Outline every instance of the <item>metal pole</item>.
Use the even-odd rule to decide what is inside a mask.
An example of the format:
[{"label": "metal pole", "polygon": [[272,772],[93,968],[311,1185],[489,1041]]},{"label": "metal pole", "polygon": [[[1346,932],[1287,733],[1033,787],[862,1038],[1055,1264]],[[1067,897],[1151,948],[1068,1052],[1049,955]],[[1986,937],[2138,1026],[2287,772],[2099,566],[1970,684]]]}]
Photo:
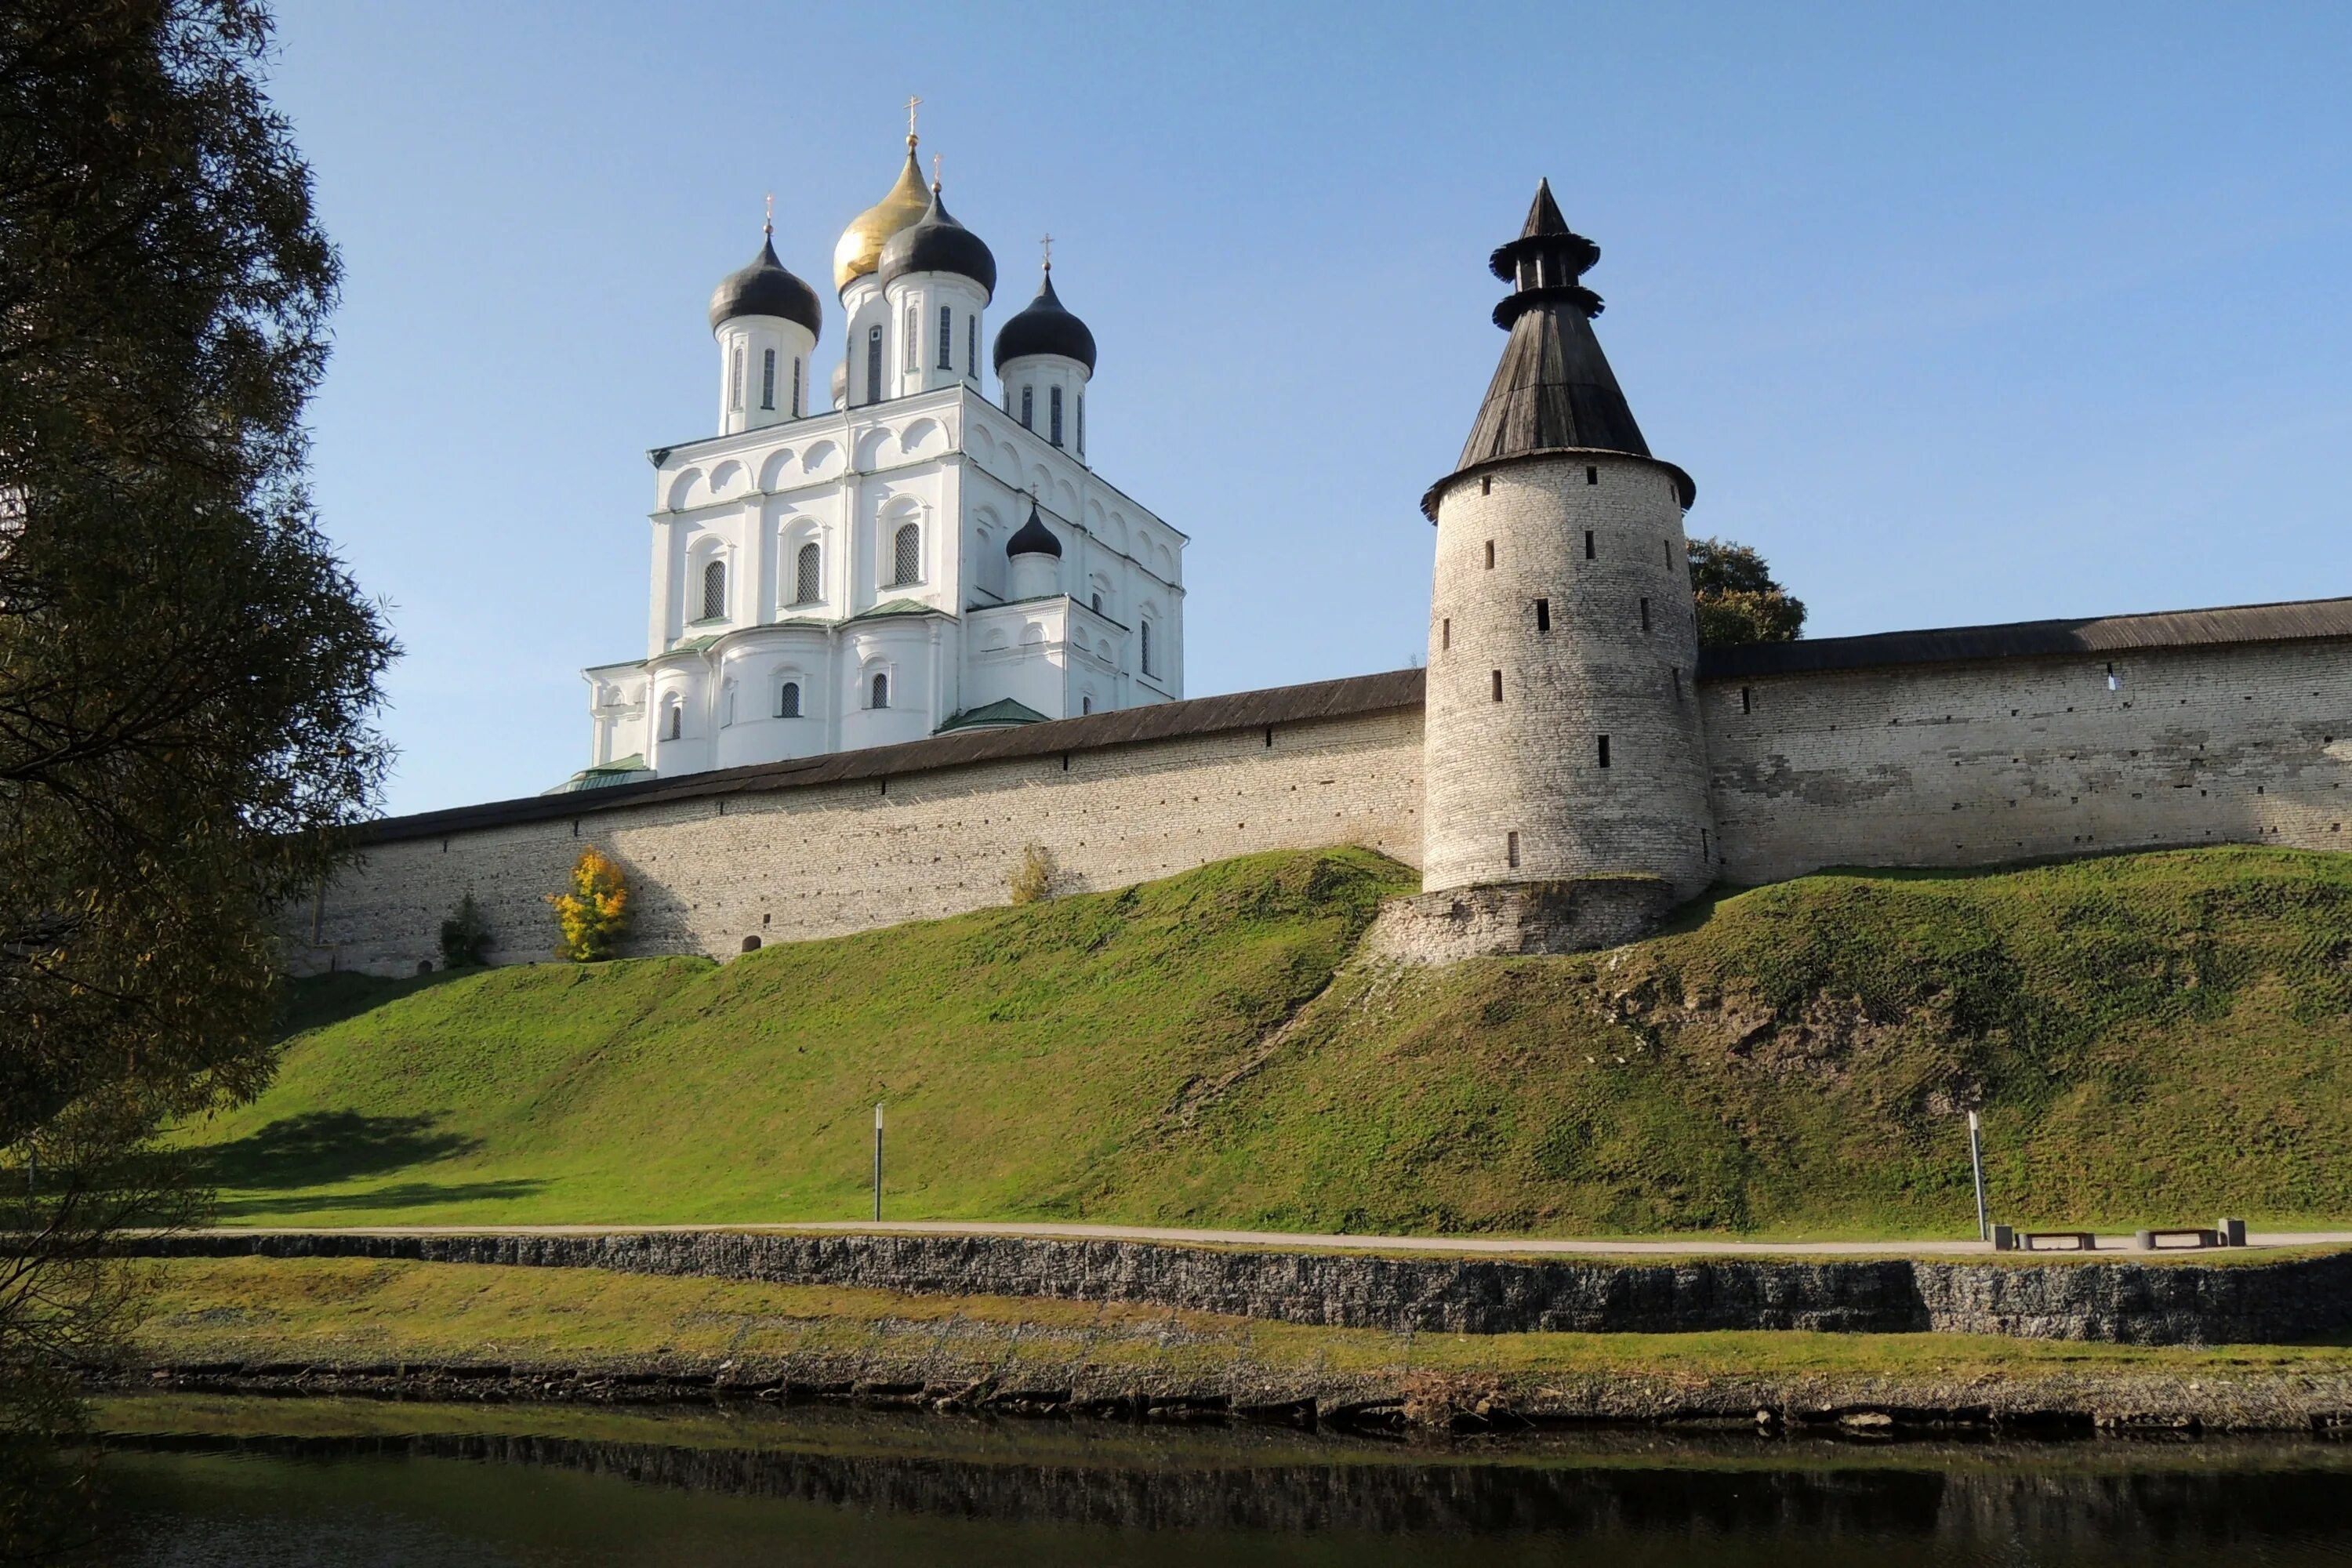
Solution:
[{"label": "metal pole", "polygon": [[1973,1183],[1980,1240],[1989,1239],[1990,1235],[1988,1213],[1985,1179],[1981,1156],[1980,1124],[1978,1112],[1969,1110],[1968,1118]]},{"label": "metal pole", "polygon": [[873,1219],[878,1224],[882,1218],[882,1200],[884,1164],[884,1110],[882,1102],[877,1102],[874,1114],[874,1172],[873,1180],[874,1200]]}]

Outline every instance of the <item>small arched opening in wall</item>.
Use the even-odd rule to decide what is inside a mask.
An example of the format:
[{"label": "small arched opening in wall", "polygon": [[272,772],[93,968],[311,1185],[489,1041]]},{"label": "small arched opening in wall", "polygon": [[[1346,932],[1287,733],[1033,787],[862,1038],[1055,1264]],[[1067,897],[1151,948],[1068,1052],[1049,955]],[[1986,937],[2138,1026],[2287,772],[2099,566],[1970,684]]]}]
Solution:
[{"label": "small arched opening in wall", "polygon": [[797,668],[789,667],[776,670],[772,677],[773,699],[770,705],[771,712],[778,719],[799,719],[804,717],[805,694],[808,689],[805,678]]},{"label": "small arched opening in wall", "polygon": [[660,740],[675,742],[684,738],[683,720],[684,714],[684,702],[681,695],[674,691],[665,695],[661,700],[659,710],[657,735]]}]

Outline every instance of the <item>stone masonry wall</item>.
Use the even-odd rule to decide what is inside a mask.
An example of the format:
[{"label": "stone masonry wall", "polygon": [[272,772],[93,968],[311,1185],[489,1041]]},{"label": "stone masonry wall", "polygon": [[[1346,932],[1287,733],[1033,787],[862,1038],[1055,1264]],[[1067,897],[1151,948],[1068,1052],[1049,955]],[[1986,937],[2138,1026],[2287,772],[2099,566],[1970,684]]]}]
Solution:
[{"label": "stone masonry wall", "polygon": [[2121,656],[2028,658],[1710,681],[1703,693],[1721,877],[1742,885],[1777,880],[1825,866],[1969,866],[2074,854],[2234,842],[2325,849],[2352,847],[2352,646],[2337,640],[2149,649]]},{"label": "stone masonry wall", "polygon": [[1324,1326],[1480,1334],[1538,1332],[1683,1332],[1732,1330],[1971,1333],[2145,1344],[2281,1342],[2352,1328],[2352,1254],[2337,1253],[2267,1264],[1687,1259],[1647,1265],[1600,1260],[1504,1260],[1202,1248],[1130,1241],[954,1236],[682,1231],[559,1236],[209,1233],[132,1240],[130,1250],[156,1257],[381,1258],[448,1263],[597,1268],[625,1272],[829,1285],[928,1295],[987,1295],[1141,1304]]},{"label": "stone masonry wall", "polygon": [[339,968],[400,975],[438,957],[437,927],[467,890],[477,898],[498,941],[494,962],[530,962],[549,957],[556,931],[543,896],[561,889],[580,849],[593,843],[629,871],[636,900],[628,953],[736,953],[748,935],[776,942],[837,935],[1003,903],[1025,845],[1044,846],[1058,863],[1057,889],[1118,889],[1247,852],[1359,844],[1419,864],[1422,740],[1419,710],[1404,710],[947,768],[877,780],[709,796],[671,803],[583,810],[580,816],[377,844],[310,910],[295,910],[289,963],[298,974]]}]

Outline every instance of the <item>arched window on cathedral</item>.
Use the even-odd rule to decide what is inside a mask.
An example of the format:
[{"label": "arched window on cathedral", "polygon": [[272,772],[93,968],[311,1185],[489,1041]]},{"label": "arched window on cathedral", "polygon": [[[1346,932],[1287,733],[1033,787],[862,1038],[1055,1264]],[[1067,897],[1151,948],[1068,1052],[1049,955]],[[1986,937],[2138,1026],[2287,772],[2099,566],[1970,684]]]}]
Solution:
[{"label": "arched window on cathedral", "polygon": [[1076,450],[1082,460],[1086,452],[1086,392],[1081,388],[1076,394]]},{"label": "arched window on cathedral", "polygon": [[713,559],[704,566],[702,575],[701,619],[722,618],[726,613],[726,569],[724,562]]},{"label": "arched window on cathedral", "polygon": [[978,314],[971,314],[967,316],[967,353],[965,373],[966,378],[975,382],[979,380],[977,367],[979,353]]},{"label": "arched window on cathedral", "polygon": [[800,545],[795,556],[794,605],[807,605],[816,603],[822,597],[820,546],[813,541]]},{"label": "arched window on cathedral", "polygon": [[[793,364],[791,415],[794,418],[802,417],[803,408],[803,363],[800,356],[795,356]],[[1081,448],[1083,451],[1083,419],[1081,416]]]},{"label": "arched window on cathedral", "polygon": [[802,698],[800,683],[793,680],[786,680],[780,685],[776,717],[794,720],[802,716]]},{"label": "arched window on cathedral", "polygon": [[720,727],[732,727],[736,721],[736,708],[737,688],[735,680],[730,679],[723,683],[721,694]]},{"label": "arched window on cathedral", "polygon": [[951,370],[952,334],[951,330],[951,309],[943,304],[939,310],[938,368],[944,371]]},{"label": "arched window on cathedral", "polygon": [[1139,624],[1139,661],[1142,673],[1147,676],[1156,676],[1155,653],[1153,646],[1153,623],[1149,619],[1143,619]]},{"label": "arched window on cathedral", "polygon": [[912,584],[920,580],[920,544],[919,525],[909,522],[899,527],[894,534],[893,546],[894,576],[891,586]]},{"label": "arched window on cathedral", "polygon": [[1034,428],[1034,387],[1024,384],[1021,390],[1020,422],[1024,429]]},{"label": "arched window on cathedral", "polygon": [[665,717],[662,738],[671,741],[679,740],[682,736],[682,702],[674,695],[667,700],[664,710]]},{"label": "arched window on cathedral", "polygon": [[870,707],[875,710],[887,710],[889,706],[889,678],[887,672],[877,672],[872,678],[870,685]]},{"label": "arched window on cathedral", "polygon": [[878,402],[882,396],[883,354],[883,329],[877,324],[869,329],[866,350],[866,403]]},{"label": "arched window on cathedral", "polygon": [[903,357],[905,373],[911,374],[919,370],[919,320],[917,307],[910,303],[906,310]]},{"label": "arched window on cathedral", "polygon": [[763,352],[762,388],[761,407],[763,411],[772,411],[775,407],[777,354],[775,350],[768,349]]},{"label": "arched window on cathedral", "polygon": [[1049,437],[1051,444],[1058,447],[1064,445],[1064,410],[1063,391],[1061,387],[1055,386],[1049,390]]}]

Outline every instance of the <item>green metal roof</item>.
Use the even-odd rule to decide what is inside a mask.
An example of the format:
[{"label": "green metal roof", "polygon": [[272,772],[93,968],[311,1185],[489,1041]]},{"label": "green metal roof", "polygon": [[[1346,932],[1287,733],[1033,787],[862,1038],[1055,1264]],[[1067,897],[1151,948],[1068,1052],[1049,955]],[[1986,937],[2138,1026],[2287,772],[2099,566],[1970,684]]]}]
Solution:
[{"label": "green metal roof", "polygon": [[957,713],[938,727],[934,733],[942,734],[963,730],[1001,727],[1047,721],[1045,715],[1013,700],[1005,699],[971,710]]}]

